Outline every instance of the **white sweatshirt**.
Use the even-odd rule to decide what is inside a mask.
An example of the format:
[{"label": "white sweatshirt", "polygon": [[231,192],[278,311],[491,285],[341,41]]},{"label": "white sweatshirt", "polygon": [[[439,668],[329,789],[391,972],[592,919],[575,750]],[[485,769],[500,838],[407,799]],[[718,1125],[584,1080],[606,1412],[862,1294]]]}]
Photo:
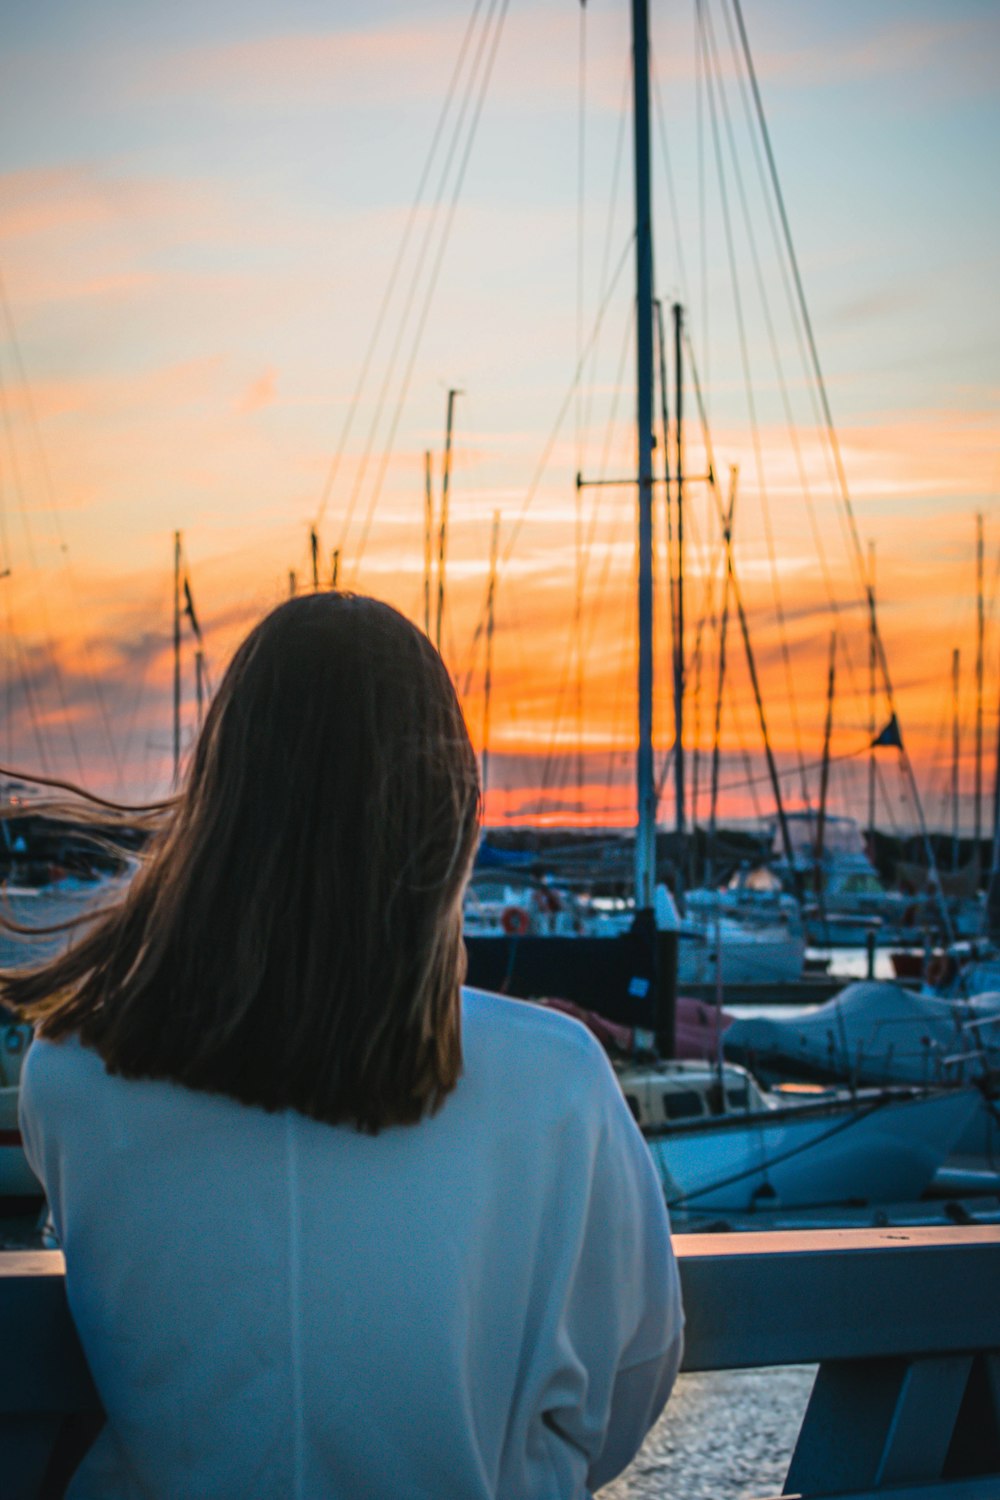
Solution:
[{"label": "white sweatshirt", "polygon": [[97,1054],[74,1041],[33,1044],[24,1067],[20,1113],[28,1158],[45,1186],[66,1258],[68,1301],[109,1420],[71,1484],[71,1500],[272,1500],[576,1500],[612,1478],[631,1460],[667,1398],[679,1365],[683,1317],[662,1192],[646,1150],[599,1044],[576,1022],[536,1007],[466,990],[463,1001],[464,1074],[436,1117],[372,1137],[288,1113],[274,1114],[172,1084],[110,1077]]}]

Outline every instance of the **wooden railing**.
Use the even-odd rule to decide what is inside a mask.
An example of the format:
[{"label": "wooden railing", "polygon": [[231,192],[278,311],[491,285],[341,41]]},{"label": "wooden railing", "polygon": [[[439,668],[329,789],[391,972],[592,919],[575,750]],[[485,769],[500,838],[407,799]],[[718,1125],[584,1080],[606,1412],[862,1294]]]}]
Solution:
[{"label": "wooden railing", "polygon": [[[687,1314],[685,1370],[710,1370],[808,1363],[820,1367],[787,1476],[784,1495],[919,1500],[997,1500],[1000,1495],[1000,1230],[987,1226],[679,1236],[676,1240]],[[70,1472],[101,1422],[100,1405],[67,1311],[61,1255],[56,1252],[0,1252],[0,1493],[8,1500],[46,1500],[61,1495]]]}]

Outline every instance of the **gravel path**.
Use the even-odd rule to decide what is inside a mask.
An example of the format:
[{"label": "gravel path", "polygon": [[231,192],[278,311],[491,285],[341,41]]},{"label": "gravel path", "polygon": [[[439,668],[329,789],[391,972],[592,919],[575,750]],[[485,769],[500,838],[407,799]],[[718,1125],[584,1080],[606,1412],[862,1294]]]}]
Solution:
[{"label": "gravel path", "polygon": [[704,1500],[747,1500],[780,1494],[815,1375],[815,1366],[786,1367],[681,1375],[665,1411],[630,1468],[599,1492],[601,1500]]}]

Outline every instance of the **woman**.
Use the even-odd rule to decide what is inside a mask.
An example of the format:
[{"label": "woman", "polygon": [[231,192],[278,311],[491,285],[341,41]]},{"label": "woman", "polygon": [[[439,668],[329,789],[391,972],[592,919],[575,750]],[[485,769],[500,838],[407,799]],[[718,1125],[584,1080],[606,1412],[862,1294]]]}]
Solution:
[{"label": "woman", "polygon": [[370,1497],[376,1500],[577,1497],[606,1482],[630,1461],[667,1398],[679,1362],[682,1315],[666,1217],[656,1176],[602,1051],[583,1028],[560,1015],[484,994],[463,991],[462,894],[477,844],[479,793],[474,754],[445,665],[421,633],[385,603],[329,593],[286,602],[256,627],[238,650],[208,715],[185,784],[120,906],[99,919],[66,955],[27,975],[6,975],[1,996],[37,1026],[22,1083],[22,1125],[28,1156],[45,1187],[66,1258],[68,1299],[108,1420],[70,1486],[72,1497]]}]

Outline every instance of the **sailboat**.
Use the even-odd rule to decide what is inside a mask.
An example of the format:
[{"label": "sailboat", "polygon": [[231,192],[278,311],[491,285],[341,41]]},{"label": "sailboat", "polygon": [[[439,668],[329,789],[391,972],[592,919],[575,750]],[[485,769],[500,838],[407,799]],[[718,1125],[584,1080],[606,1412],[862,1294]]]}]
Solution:
[{"label": "sailboat", "polygon": [[[655,781],[653,742],[653,615],[654,385],[654,314],[660,333],[661,388],[666,385],[662,312],[653,297],[648,6],[632,3],[634,108],[636,344],[638,539],[638,745],[636,765],[637,809],[632,906],[575,923],[589,947],[569,950],[570,935],[549,936],[521,917],[531,912],[529,902],[513,902],[497,914],[496,926],[485,928],[477,909],[466,929],[470,982],[526,996],[555,992],[628,1024],[645,1025],[670,1042],[675,985],[740,984],[771,986],[799,979],[804,968],[805,936],[786,910],[755,916],[749,922],[729,913],[678,910],[666,888],[657,886],[656,815],[659,796]],[[674,655],[675,767],[678,833],[684,834],[683,617],[679,606]],[[675,304],[673,318],[676,369],[675,470],[673,478],[679,500],[683,489],[683,309]],[[608,954],[598,954],[588,942],[614,937],[626,942],[634,933],[639,952],[625,954],[606,995],[594,994],[594,963],[607,984]],[[647,1002],[637,1016],[636,1001]],[[578,475],[579,489],[589,482]]]},{"label": "sailboat", "polygon": [[[882,1202],[918,1196],[978,1106],[975,1090],[884,1090],[773,1105],[745,1072],[723,1064],[720,1051],[717,1067],[633,1059],[619,1068],[620,1086],[648,1140],[669,1203],[697,1210],[752,1210],[766,1200],[790,1209],[862,1199]],[[650,170],[648,0],[631,0],[634,108],[638,557],[638,727],[634,901],[627,928],[611,937],[538,935],[527,931],[467,938],[471,984],[519,993],[559,995],[635,1027],[651,1014],[661,1049],[669,1054],[673,1041],[674,977],[684,924],[665,889],[657,885],[653,727],[653,348],[654,318]],[[599,960],[618,943],[635,937],[653,963],[625,984],[626,1005]],[[682,401],[680,311],[674,316],[678,357],[675,484],[682,485]],[[675,747],[680,819],[684,808],[680,696],[675,688],[678,728]],[[719,977],[721,915],[716,913],[703,930],[715,929],[714,972]],[[667,935],[674,939],[666,954],[674,970],[664,974],[656,942]],[[522,961],[520,991],[514,982],[519,957]],[[731,548],[727,564],[735,593]]]}]

